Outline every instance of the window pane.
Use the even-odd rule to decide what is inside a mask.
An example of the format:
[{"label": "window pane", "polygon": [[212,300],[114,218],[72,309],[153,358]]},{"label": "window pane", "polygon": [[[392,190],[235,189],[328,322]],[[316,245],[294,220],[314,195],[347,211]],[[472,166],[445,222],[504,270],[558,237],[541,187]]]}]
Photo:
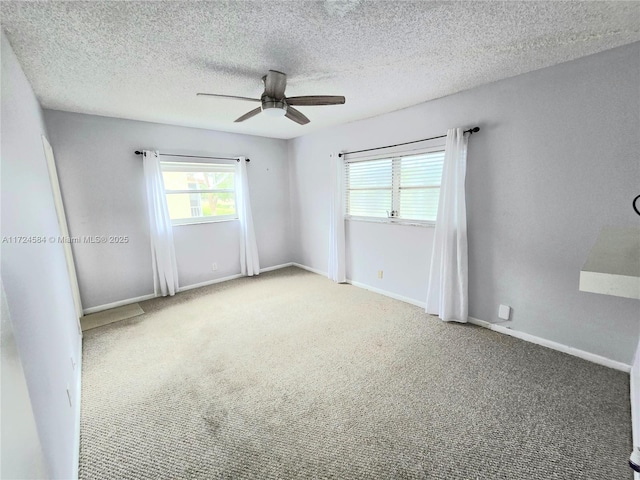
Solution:
[{"label": "window pane", "polygon": [[428,188],[426,189],[417,189],[401,190],[400,195],[399,218],[413,220],[425,220],[436,221],[440,188]]},{"label": "window pane", "polygon": [[401,160],[401,187],[416,186],[436,186],[441,184],[444,156],[444,151],[426,154],[409,157],[403,157]]},{"label": "window pane", "polygon": [[350,191],[348,198],[348,214],[355,216],[380,217],[387,218],[387,212],[392,210],[392,196],[391,189],[386,190],[358,190]]},{"label": "window pane", "polygon": [[349,163],[347,168],[348,180],[348,188],[353,189],[382,187],[390,188],[392,181],[392,159],[381,159],[383,160],[366,161]]},{"label": "window pane", "polygon": [[182,219],[219,216],[236,215],[235,197],[234,193],[177,193],[175,194],[167,193],[167,202],[169,213],[171,219]]},{"label": "window pane", "polygon": [[234,184],[235,180],[233,172],[191,172],[163,171],[163,177],[166,190],[184,190],[191,189],[195,190],[216,189],[234,189]]},{"label": "window pane", "polygon": [[437,215],[439,192],[443,169],[444,150],[425,153],[372,160],[365,160],[345,163],[346,181],[347,214],[362,217],[386,218],[391,210],[397,210],[396,218],[414,221],[435,221]]}]

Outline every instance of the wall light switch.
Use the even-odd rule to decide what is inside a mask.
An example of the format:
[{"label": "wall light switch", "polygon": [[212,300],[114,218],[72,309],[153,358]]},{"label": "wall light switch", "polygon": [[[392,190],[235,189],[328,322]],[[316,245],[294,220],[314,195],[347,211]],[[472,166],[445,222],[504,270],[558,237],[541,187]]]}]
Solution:
[{"label": "wall light switch", "polygon": [[511,307],[506,305],[504,305],[500,304],[498,312],[498,317],[503,320],[509,320],[511,311]]}]

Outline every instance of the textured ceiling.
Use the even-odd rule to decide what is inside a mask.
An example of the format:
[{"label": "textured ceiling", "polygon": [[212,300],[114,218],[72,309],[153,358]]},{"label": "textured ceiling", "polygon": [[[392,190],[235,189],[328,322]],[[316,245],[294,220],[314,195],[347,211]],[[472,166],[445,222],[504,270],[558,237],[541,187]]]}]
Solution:
[{"label": "textured ceiling", "polygon": [[[97,2],[0,2],[0,21],[43,107],[48,108],[290,139],[324,127],[388,112],[480,85],[640,40],[640,2],[518,2],[433,2],[330,0],[310,2],[299,1],[139,2],[119,1]],[[346,105],[298,108],[312,120],[304,127],[283,118],[272,118],[262,114],[237,125],[233,120],[256,106],[252,103],[194,96],[197,91],[259,98],[262,91],[261,76],[271,69],[288,73],[287,95],[346,95]]]}]

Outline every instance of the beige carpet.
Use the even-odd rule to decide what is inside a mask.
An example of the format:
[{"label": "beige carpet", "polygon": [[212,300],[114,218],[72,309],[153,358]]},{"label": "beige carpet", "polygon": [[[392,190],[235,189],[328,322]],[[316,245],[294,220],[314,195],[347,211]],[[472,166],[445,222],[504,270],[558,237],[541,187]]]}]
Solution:
[{"label": "beige carpet", "polygon": [[632,479],[627,460],[631,443],[628,375],[478,327],[443,323],[427,316],[419,308],[351,286],[335,284],[324,278],[293,267],[142,303],[146,314],[86,332],[84,342],[80,472],[81,479],[448,479],[473,480]]}]

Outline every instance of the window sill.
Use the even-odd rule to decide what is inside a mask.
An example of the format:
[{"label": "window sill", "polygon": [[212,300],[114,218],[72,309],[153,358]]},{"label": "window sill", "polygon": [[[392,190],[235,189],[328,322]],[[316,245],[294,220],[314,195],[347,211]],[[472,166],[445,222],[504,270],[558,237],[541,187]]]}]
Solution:
[{"label": "window sill", "polygon": [[236,221],[239,219],[236,217],[232,218],[213,219],[188,221],[177,223],[172,223],[172,227],[177,227],[189,225],[205,224],[214,223],[219,223],[232,221]]},{"label": "window sill", "polygon": [[359,217],[345,216],[344,219],[348,221],[353,221],[373,223],[378,223],[396,225],[409,226],[413,226],[431,228],[435,227],[435,221],[418,221],[406,220],[394,218],[379,218]]}]

